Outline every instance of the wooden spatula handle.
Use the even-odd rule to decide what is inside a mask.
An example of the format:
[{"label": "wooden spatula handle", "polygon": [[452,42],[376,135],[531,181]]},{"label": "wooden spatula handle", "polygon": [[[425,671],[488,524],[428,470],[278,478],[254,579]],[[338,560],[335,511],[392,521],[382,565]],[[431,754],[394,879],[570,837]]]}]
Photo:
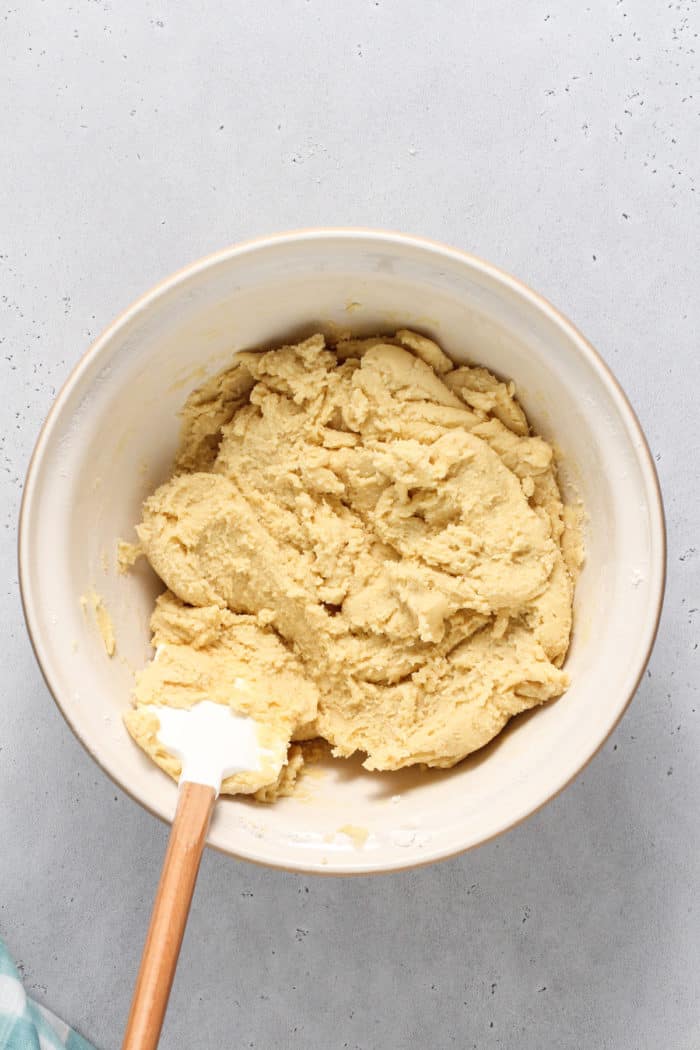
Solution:
[{"label": "wooden spatula handle", "polygon": [[178,803],[144,948],[122,1050],[154,1050],[157,1046],[180,950],[216,794],[211,786],[184,782],[180,789]]}]

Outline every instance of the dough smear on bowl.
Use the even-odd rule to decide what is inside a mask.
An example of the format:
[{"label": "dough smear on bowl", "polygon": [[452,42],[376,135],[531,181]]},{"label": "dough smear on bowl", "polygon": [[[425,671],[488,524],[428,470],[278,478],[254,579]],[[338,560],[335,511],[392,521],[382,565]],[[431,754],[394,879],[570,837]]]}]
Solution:
[{"label": "dough smear on bowl", "polygon": [[[155,703],[189,707],[206,696],[260,720],[269,739],[290,742],[289,762],[278,777],[267,770],[230,777],[221,790],[269,799],[289,792],[304,757],[295,742],[323,736],[338,757],[362,752],[369,770],[393,770],[416,763],[447,768],[490,741],[513,715],[560,695],[569,684],[563,665],[571,635],[573,587],[582,556],[577,513],[562,504],[552,447],[531,431],[511,383],[503,383],[482,367],[457,367],[433,341],[404,329],[393,336],[329,341],[320,333],[292,347],[236,355],[233,365],[195,391],[184,405],[182,441],[172,477],[146,500],[137,532],[141,551],[168,588],[158,599],[151,623],[156,656],[138,676],[127,726],[138,743],[173,777],[180,767],[157,743],[158,720],[142,708]],[[138,552],[124,544],[127,562]]]}]

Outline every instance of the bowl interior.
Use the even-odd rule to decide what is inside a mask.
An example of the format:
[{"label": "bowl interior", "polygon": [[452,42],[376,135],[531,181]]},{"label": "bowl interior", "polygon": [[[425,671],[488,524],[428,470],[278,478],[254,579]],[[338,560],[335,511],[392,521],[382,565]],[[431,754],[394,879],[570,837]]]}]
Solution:
[{"label": "bowl interior", "polygon": [[[516,720],[491,746],[449,771],[368,774],[357,761],[322,763],[305,782],[305,797],[282,800],[271,807],[226,798],[218,805],[209,841],[234,854],[273,865],[318,872],[381,871],[436,859],[485,840],[526,816],[563,787],[595,751],[620,717],[643,669],[654,635],[663,584],[663,524],[653,468],[637,422],[605,368],[570,326],[544,302],[504,275],[459,253],[392,235],[329,232],[285,236],[224,252],[188,269],[139,301],[98,340],[64,388],[41,435],[27,482],[21,530],[20,568],[28,624],[48,682],[76,733],[108,773],[140,801],[168,820],[174,812],[176,788],[132,743],[121,723],[135,673],[150,655],[148,620],[160,583],[144,564],[125,577],[116,573],[116,540],[131,537],[143,498],[167,476],[179,434],[178,412],[190,390],[228,363],[239,349],[268,345],[334,325],[365,333],[411,326],[435,338],[456,361],[481,363],[515,382],[531,423],[561,451],[563,484],[569,497],[582,499],[586,513],[586,562],[576,594],[574,639],[566,665],[573,683],[563,698]],[[108,660],[92,619],[81,610],[80,596],[93,589],[101,595],[116,627],[117,653]],[[365,843],[339,829],[349,825],[368,832]]]}]

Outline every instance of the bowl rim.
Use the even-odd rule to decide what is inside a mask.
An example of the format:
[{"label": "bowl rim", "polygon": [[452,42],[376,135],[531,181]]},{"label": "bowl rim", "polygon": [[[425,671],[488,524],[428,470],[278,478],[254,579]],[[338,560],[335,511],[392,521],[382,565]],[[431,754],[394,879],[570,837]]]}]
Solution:
[{"label": "bowl rim", "polygon": [[445,848],[402,863],[357,866],[290,865],[263,859],[207,841],[208,846],[237,859],[288,872],[338,877],[393,873],[423,867],[452,858],[483,845],[520,825],[562,793],[602,749],[625,715],[643,677],[657,637],[663,605],[667,571],[667,532],[662,495],[656,466],[639,419],[619,381],[601,355],[570,320],[547,299],[513,275],[473,253],[424,236],[371,227],[322,226],[287,230],[240,241],[205,255],[174,271],[131,302],[98,334],[71,369],[55,397],[38,434],[27,468],[19,512],[17,549],[20,598],[31,646],[45,684],[65,721],[86,752],[116,786],[155,817],[169,825],[170,820],[135,792],[118,774],[106,768],[88,740],[80,732],[60,698],[58,687],[53,683],[42,656],[33,603],[28,593],[26,576],[28,565],[28,532],[39,466],[64,403],[86,370],[120,328],[128,324],[147,305],[185,281],[224,260],[258,251],[295,243],[329,239],[364,239],[387,245],[417,248],[462,263],[500,284],[527,301],[560,327],[594,368],[613,395],[625,423],[636,439],[633,447],[650,483],[652,535],[659,545],[661,561],[653,612],[653,624],[636,679],[609,730],[563,783],[525,813],[474,843]]}]

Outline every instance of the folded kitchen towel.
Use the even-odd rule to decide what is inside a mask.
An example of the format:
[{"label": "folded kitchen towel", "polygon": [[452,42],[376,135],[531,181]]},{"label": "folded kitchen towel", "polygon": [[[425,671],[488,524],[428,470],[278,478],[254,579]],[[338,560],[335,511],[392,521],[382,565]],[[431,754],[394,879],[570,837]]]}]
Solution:
[{"label": "folded kitchen towel", "polygon": [[4,944],[0,938],[0,1049],[5,1050],[93,1050],[90,1044],[44,1007],[33,1001],[26,994],[16,967]]}]

